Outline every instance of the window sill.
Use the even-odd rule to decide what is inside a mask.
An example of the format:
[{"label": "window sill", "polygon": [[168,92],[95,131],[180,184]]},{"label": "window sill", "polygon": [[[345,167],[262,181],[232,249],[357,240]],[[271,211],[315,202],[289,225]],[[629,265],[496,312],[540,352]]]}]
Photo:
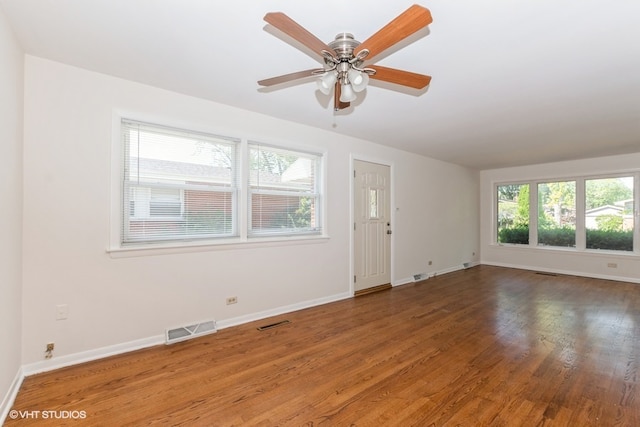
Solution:
[{"label": "window sill", "polygon": [[330,237],[326,235],[318,235],[312,236],[307,235],[303,236],[279,237],[270,237],[254,238],[241,240],[237,239],[224,241],[207,242],[148,244],[134,245],[123,247],[112,247],[106,250],[111,258],[122,258],[174,254],[202,252],[224,250],[248,249],[296,245],[302,245],[326,243]]}]

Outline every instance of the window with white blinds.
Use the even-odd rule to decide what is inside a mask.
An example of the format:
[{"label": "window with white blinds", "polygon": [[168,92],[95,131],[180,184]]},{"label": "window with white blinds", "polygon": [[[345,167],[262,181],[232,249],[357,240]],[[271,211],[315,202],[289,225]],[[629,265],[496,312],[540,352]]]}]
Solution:
[{"label": "window with white blinds", "polygon": [[248,147],[249,161],[249,223],[248,232],[249,236],[289,235],[304,234],[318,234],[322,232],[321,207],[320,175],[322,155],[286,149],[250,142]]},{"label": "window with white blinds", "polygon": [[207,134],[176,129],[123,119],[121,126],[124,156],[122,188],[122,221],[121,244],[195,240],[237,236],[238,198],[237,156],[239,140]]}]

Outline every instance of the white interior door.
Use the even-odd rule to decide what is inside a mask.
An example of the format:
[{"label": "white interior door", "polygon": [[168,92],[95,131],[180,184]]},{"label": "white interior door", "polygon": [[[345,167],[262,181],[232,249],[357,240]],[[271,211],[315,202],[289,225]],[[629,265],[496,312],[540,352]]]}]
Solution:
[{"label": "white interior door", "polygon": [[355,278],[354,291],[359,291],[378,286],[390,284],[391,246],[390,189],[390,166],[355,160],[354,165],[354,259]]}]

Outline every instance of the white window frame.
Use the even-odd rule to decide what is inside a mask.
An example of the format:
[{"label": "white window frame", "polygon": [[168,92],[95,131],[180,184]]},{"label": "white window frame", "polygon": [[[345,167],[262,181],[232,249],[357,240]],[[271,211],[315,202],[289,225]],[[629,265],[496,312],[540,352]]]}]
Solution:
[{"label": "white window frame", "polygon": [[[121,202],[121,226],[120,246],[161,244],[165,242],[187,242],[238,237],[238,186],[239,140],[235,138],[130,119],[122,117],[121,122],[121,169],[120,178],[122,187]],[[195,191],[199,193],[220,194],[230,198],[230,215],[223,215],[230,220],[229,228],[225,225],[225,231],[216,230],[216,222],[191,228],[188,221],[185,191]],[[219,146],[230,153],[230,164],[225,167],[223,177],[216,178],[213,167],[210,171],[206,166],[210,163],[196,163],[189,166],[191,160],[196,160],[189,151],[184,152],[184,147],[201,149]],[[164,190],[178,190],[180,195],[180,215],[155,216],[151,214],[153,189]],[[129,139],[129,130],[138,131],[137,136],[150,135],[144,148],[155,147],[155,156],[137,158],[132,151],[136,147],[140,148],[137,141]],[[132,195],[141,194],[143,217],[131,212]],[[149,191],[148,197],[144,198],[145,189]],[[139,159],[131,163],[129,156],[131,150],[131,160]],[[214,211],[202,211],[211,215]],[[148,209],[143,208],[148,203]],[[130,191],[137,189],[143,191]]]},{"label": "white window frame", "polygon": [[[196,252],[206,250],[220,250],[241,248],[246,246],[259,247],[320,243],[328,241],[329,237],[325,214],[327,206],[326,184],[327,174],[327,151],[302,144],[283,141],[269,141],[265,138],[249,138],[236,135],[229,136],[229,132],[220,130],[208,125],[183,123],[175,124],[166,119],[119,111],[114,111],[112,118],[111,171],[111,191],[109,244],[106,251],[115,258],[173,253]],[[124,223],[123,214],[123,205],[124,197],[122,181],[124,172],[124,152],[121,134],[123,119],[190,131],[221,135],[228,134],[224,137],[238,141],[237,156],[236,217],[236,236],[225,238],[208,238],[192,241],[178,239],[170,241],[133,244],[122,244],[121,231]],[[248,149],[249,141],[266,140],[263,145],[270,145],[284,150],[297,151],[316,154],[320,159],[316,176],[319,195],[316,214],[318,218],[319,232],[310,232],[250,236],[249,230],[251,217],[249,209],[248,160]]]},{"label": "white window frame", "polygon": [[[576,175],[526,180],[515,180],[493,183],[493,205],[495,210],[492,214],[492,245],[514,248],[521,248],[547,250],[557,250],[595,254],[626,256],[640,256],[640,171],[617,171],[609,173],[602,173],[595,175]],[[632,177],[634,181],[634,186],[633,190],[634,202],[633,216],[634,220],[633,251],[593,249],[586,248],[585,201],[585,184],[587,180],[614,178],[622,177]],[[554,182],[565,182],[568,181],[576,181],[576,247],[538,246],[538,184]],[[516,185],[529,184],[529,244],[519,244],[501,243],[497,242],[498,216],[498,187],[506,185]]]},{"label": "white window frame", "polygon": [[[579,207],[584,207],[584,203],[580,203],[581,199],[583,202],[584,186],[580,183],[585,181],[584,179],[572,178],[565,178],[561,179],[540,180],[535,182],[536,189],[530,189],[530,193],[536,193],[535,205],[530,204],[529,209],[530,219],[535,213],[535,223],[536,227],[535,232],[535,241],[528,242],[538,247],[558,248],[567,249],[583,248],[579,243],[584,231],[579,228],[580,224],[580,212],[585,210]],[[540,199],[539,194],[540,185],[554,184],[557,183],[574,183],[575,190],[575,204],[574,208],[576,217],[576,221],[574,233],[574,246],[566,246],[544,245],[539,242],[539,214],[540,209],[539,204]],[[531,204],[532,199],[530,199]],[[533,209],[535,206],[535,211]]]},{"label": "white window frame", "polygon": [[[530,186],[534,185],[529,181],[511,181],[507,182],[495,183],[493,192],[494,202],[493,207],[495,210],[493,216],[493,221],[492,225],[493,229],[493,244],[501,245],[529,247],[531,240],[531,206],[532,198],[531,194],[532,190]],[[528,222],[529,232],[529,244],[509,243],[498,243],[498,233],[499,229],[498,224],[499,204],[498,191],[498,187],[508,185],[529,185],[529,218]],[[537,226],[537,219],[536,221],[536,228]]]},{"label": "white window frame", "polygon": [[[268,150],[283,151],[299,155],[303,157],[307,156],[314,159],[314,170],[315,170],[313,186],[315,190],[310,192],[304,191],[281,191],[265,188],[260,188],[251,184],[251,177],[246,184],[248,198],[247,203],[247,236],[251,238],[281,236],[290,236],[321,235],[323,228],[323,202],[322,197],[323,155],[320,153],[302,150],[291,147],[278,146],[251,140],[253,141],[248,141],[248,147],[246,159],[247,163],[247,170],[250,162],[249,157],[249,150],[253,147],[263,147]],[[303,229],[298,231],[292,228],[278,229],[254,229],[252,222],[253,215],[253,205],[252,200],[254,195],[267,195],[279,197],[307,197],[315,199],[315,207],[314,216],[316,220],[316,226],[309,229]]]}]

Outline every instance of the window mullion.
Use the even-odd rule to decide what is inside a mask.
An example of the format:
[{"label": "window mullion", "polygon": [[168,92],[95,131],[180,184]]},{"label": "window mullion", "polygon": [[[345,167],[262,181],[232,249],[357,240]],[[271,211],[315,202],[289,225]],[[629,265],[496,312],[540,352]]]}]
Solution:
[{"label": "window mullion", "polygon": [[239,176],[239,182],[237,186],[238,190],[236,200],[238,204],[238,213],[236,217],[239,221],[238,228],[240,238],[246,241],[251,224],[251,215],[249,215],[250,198],[249,191],[249,179],[250,169],[248,161],[249,157],[248,141],[244,138],[241,142],[239,149],[238,158],[243,160],[238,162]]},{"label": "window mullion", "polygon": [[633,194],[634,198],[633,219],[634,223],[633,224],[634,229],[633,236],[633,250],[635,254],[640,254],[640,172],[634,174],[634,183]]},{"label": "window mullion", "polygon": [[535,247],[538,245],[538,213],[540,209],[538,205],[539,204],[538,193],[538,182],[531,182],[529,192],[530,192],[529,227],[529,245]]},{"label": "window mullion", "polygon": [[578,250],[586,250],[586,223],[585,219],[586,203],[585,178],[580,179],[576,179],[576,201],[575,199],[576,207],[576,249]]}]

